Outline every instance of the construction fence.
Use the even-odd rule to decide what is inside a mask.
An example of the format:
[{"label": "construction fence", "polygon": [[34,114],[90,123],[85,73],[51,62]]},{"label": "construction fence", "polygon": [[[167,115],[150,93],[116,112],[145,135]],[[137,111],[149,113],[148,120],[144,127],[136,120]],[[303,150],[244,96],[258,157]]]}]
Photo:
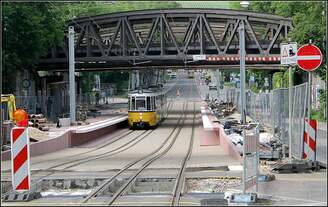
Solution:
[{"label": "construction fence", "polygon": [[[272,135],[282,143],[288,146],[289,144],[289,107],[288,88],[282,88],[280,89],[276,89],[270,92],[255,93],[251,91],[246,91],[246,114],[255,121],[270,128]],[[304,119],[306,115],[307,101],[307,82],[293,87],[292,94],[293,99],[292,108],[292,129],[291,133],[292,137],[292,156],[301,159],[302,157],[302,141],[304,126]],[[218,93],[218,101],[232,103],[237,106],[238,111],[240,112],[241,105],[240,98],[240,88],[223,88]]]}]

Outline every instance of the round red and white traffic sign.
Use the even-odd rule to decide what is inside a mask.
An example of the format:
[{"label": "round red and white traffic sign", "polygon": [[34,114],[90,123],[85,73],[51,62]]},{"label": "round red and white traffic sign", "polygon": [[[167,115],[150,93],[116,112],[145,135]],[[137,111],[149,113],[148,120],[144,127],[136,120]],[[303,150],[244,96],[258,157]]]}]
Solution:
[{"label": "round red and white traffic sign", "polygon": [[300,68],[306,71],[312,71],[316,69],[321,65],[322,59],[322,54],[319,48],[313,45],[311,45],[307,44],[309,45],[304,45],[298,49],[297,54],[297,63]]}]

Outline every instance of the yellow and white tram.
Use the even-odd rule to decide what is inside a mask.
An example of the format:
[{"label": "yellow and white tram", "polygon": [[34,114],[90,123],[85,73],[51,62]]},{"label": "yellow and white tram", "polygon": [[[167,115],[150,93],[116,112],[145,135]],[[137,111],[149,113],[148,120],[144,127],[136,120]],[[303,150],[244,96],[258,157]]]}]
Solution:
[{"label": "yellow and white tram", "polygon": [[161,120],[166,116],[167,112],[167,99],[166,94],[162,90],[150,89],[145,90],[139,90],[131,91],[128,95],[128,108],[129,106],[128,115],[128,121],[130,129],[139,128],[152,128],[156,127]]}]

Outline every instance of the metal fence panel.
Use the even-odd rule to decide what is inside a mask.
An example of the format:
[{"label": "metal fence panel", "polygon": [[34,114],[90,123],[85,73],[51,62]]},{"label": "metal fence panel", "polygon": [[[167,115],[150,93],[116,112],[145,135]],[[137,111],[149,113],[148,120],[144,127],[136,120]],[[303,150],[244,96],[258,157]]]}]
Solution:
[{"label": "metal fence panel", "polygon": [[272,122],[273,136],[277,138],[284,144],[288,144],[288,120],[289,116],[288,99],[288,89],[284,88],[280,89],[277,89],[272,91],[272,111],[271,109],[272,114],[271,115],[273,120]]},{"label": "metal fence panel", "polygon": [[[288,139],[289,139],[289,105],[288,88],[281,88],[273,90],[269,93],[264,92],[260,93],[255,93],[251,91],[246,91],[246,103],[247,115],[255,121],[259,122],[263,125],[265,125],[270,128],[274,137],[279,140],[282,144],[289,145]],[[293,87],[292,122],[292,156],[301,159],[303,147],[302,142],[304,122],[306,110],[307,83],[306,83]],[[224,102],[231,102],[236,105],[239,113],[241,108],[240,97],[240,92],[239,88],[224,88],[220,90],[218,99]]]},{"label": "metal fence panel", "polygon": [[306,83],[294,87],[293,101],[292,120],[292,151],[292,156],[299,159],[302,159],[303,145],[303,141],[304,121],[306,113],[307,101],[307,83]]}]

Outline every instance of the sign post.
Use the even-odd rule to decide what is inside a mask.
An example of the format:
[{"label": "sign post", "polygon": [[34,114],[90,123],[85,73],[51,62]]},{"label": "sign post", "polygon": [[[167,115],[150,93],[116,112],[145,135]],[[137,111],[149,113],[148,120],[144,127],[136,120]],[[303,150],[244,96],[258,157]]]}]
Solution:
[{"label": "sign post", "polygon": [[242,193],[232,193],[232,195],[228,196],[228,204],[233,203],[252,203],[256,202],[258,190],[259,163],[259,153],[258,149],[259,139],[259,125],[257,122],[255,127],[252,131],[243,129],[242,133],[243,139],[243,178]]},{"label": "sign post", "polygon": [[68,36],[69,40],[69,84],[70,104],[70,122],[71,124],[75,124],[76,120],[76,102],[75,79],[75,65],[74,46],[74,28],[73,26],[69,26],[69,32]]},{"label": "sign post", "polygon": [[[292,89],[293,85],[292,78],[292,69],[293,71],[292,65],[295,65],[297,61],[297,43],[290,43],[288,44],[282,44],[281,47],[281,64],[284,65],[288,65],[289,67],[289,97],[288,101],[289,105],[289,122],[288,126],[289,126],[288,130],[289,138],[289,158],[291,162],[292,156],[292,130]],[[283,157],[285,156],[284,154]]]},{"label": "sign post", "polygon": [[13,190],[18,191],[26,191],[30,190],[30,173],[29,144],[28,132],[27,128],[23,127],[15,127],[12,129],[11,136],[11,144],[12,148],[11,152],[12,162],[12,180]]},{"label": "sign post", "polygon": [[28,127],[17,126],[19,127],[13,127],[11,133],[11,160],[12,182],[13,190],[7,195],[2,199],[5,201],[27,201],[39,198],[42,196],[39,192],[32,191],[31,185],[30,162],[30,151],[29,144]]},{"label": "sign post", "polygon": [[[308,121],[310,124],[311,118],[311,112],[312,84],[312,75],[313,71],[319,67],[321,65],[322,61],[322,54],[319,48],[311,44],[311,40],[310,39],[310,44],[304,45],[298,49],[297,54],[297,63],[299,67],[303,70],[307,71],[309,76],[308,81],[308,107],[307,111]],[[310,139],[308,137],[307,142],[308,147],[309,145]],[[306,121],[305,124],[307,124]]]}]

